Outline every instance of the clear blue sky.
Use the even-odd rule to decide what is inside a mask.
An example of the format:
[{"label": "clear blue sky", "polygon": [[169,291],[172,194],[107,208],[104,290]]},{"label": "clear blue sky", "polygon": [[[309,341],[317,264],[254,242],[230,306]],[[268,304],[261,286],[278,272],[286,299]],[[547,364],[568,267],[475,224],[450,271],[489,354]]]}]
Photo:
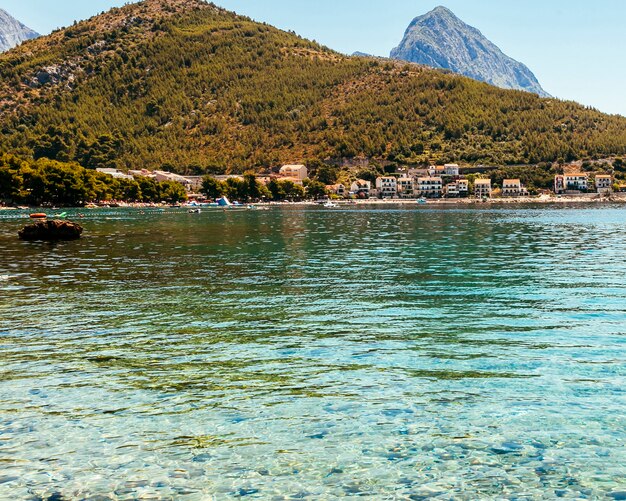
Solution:
[{"label": "clear blue sky", "polygon": [[[626,113],[626,0],[314,0],[215,0],[218,5],[284,29],[289,29],[344,53],[359,51],[386,57],[399,42],[411,19],[441,4],[449,8],[466,22],[478,28],[507,54],[529,66],[547,91],[556,97],[575,100],[609,113]],[[70,25],[75,19],[82,19],[127,2],[119,0],[0,0],[0,6],[37,31],[47,33],[57,27]]]}]

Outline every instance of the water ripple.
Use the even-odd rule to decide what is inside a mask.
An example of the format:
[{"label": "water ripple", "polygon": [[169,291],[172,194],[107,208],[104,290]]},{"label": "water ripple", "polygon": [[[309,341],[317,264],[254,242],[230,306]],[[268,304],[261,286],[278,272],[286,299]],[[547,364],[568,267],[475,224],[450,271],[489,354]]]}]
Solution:
[{"label": "water ripple", "polygon": [[328,211],[309,207],[238,213],[206,212],[192,217],[183,211],[94,210],[84,213],[85,238],[77,242],[50,244],[19,243],[14,234],[27,219],[21,211],[0,214],[0,499],[102,499],[172,498],[333,499],[356,495],[373,499],[620,499],[626,476],[626,356],[626,221],[623,208],[571,208],[527,207],[499,209],[356,208]]}]

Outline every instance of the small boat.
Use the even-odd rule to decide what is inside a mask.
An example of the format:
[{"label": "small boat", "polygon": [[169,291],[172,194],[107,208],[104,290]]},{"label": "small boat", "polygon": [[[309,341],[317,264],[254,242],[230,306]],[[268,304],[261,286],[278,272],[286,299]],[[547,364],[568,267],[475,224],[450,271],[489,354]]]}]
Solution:
[{"label": "small boat", "polygon": [[30,214],[30,216],[31,219],[43,219],[47,218],[47,215],[44,213],[34,213]]},{"label": "small boat", "polygon": [[417,200],[417,203],[420,204],[427,204],[427,200],[423,198],[421,198]]},{"label": "small boat", "polygon": [[196,209],[192,209],[188,210],[188,213],[191,214],[200,214],[202,212],[201,209],[197,208]]},{"label": "small boat", "polygon": [[325,206],[323,207],[328,208],[337,208],[338,206],[339,205],[332,203],[334,202],[329,201],[323,205]]}]

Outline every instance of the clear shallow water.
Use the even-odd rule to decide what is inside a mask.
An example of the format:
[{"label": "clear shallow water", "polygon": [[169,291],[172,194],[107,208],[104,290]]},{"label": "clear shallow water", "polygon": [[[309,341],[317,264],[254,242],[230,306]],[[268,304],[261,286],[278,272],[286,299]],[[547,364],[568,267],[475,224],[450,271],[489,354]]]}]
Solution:
[{"label": "clear shallow water", "polygon": [[136,499],[142,497],[160,499],[334,499],[351,496],[375,499],[623,499],[626,494],[626,210],[617,208],[521,208],[509,209],[276,209],[265,212],[146,213],[118,210],[88,212],[82,241],[54,245],[18,242],[14,233],[26,222],[20,214],[0,211],[0,499]]}]

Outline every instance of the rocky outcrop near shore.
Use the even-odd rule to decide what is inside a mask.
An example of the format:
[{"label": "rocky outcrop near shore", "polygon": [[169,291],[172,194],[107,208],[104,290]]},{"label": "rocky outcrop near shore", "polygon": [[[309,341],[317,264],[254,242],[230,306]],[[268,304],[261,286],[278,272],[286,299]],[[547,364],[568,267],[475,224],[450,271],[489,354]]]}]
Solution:
[{"label": "rocky outcrop near shore", "polygon": [[66,241],[79,239],[83,232],[83,227],[75,223],[59,220],[50,220],[46,221],[39,221],[26,227],[18,232],[19,238],[26,241]]}]

